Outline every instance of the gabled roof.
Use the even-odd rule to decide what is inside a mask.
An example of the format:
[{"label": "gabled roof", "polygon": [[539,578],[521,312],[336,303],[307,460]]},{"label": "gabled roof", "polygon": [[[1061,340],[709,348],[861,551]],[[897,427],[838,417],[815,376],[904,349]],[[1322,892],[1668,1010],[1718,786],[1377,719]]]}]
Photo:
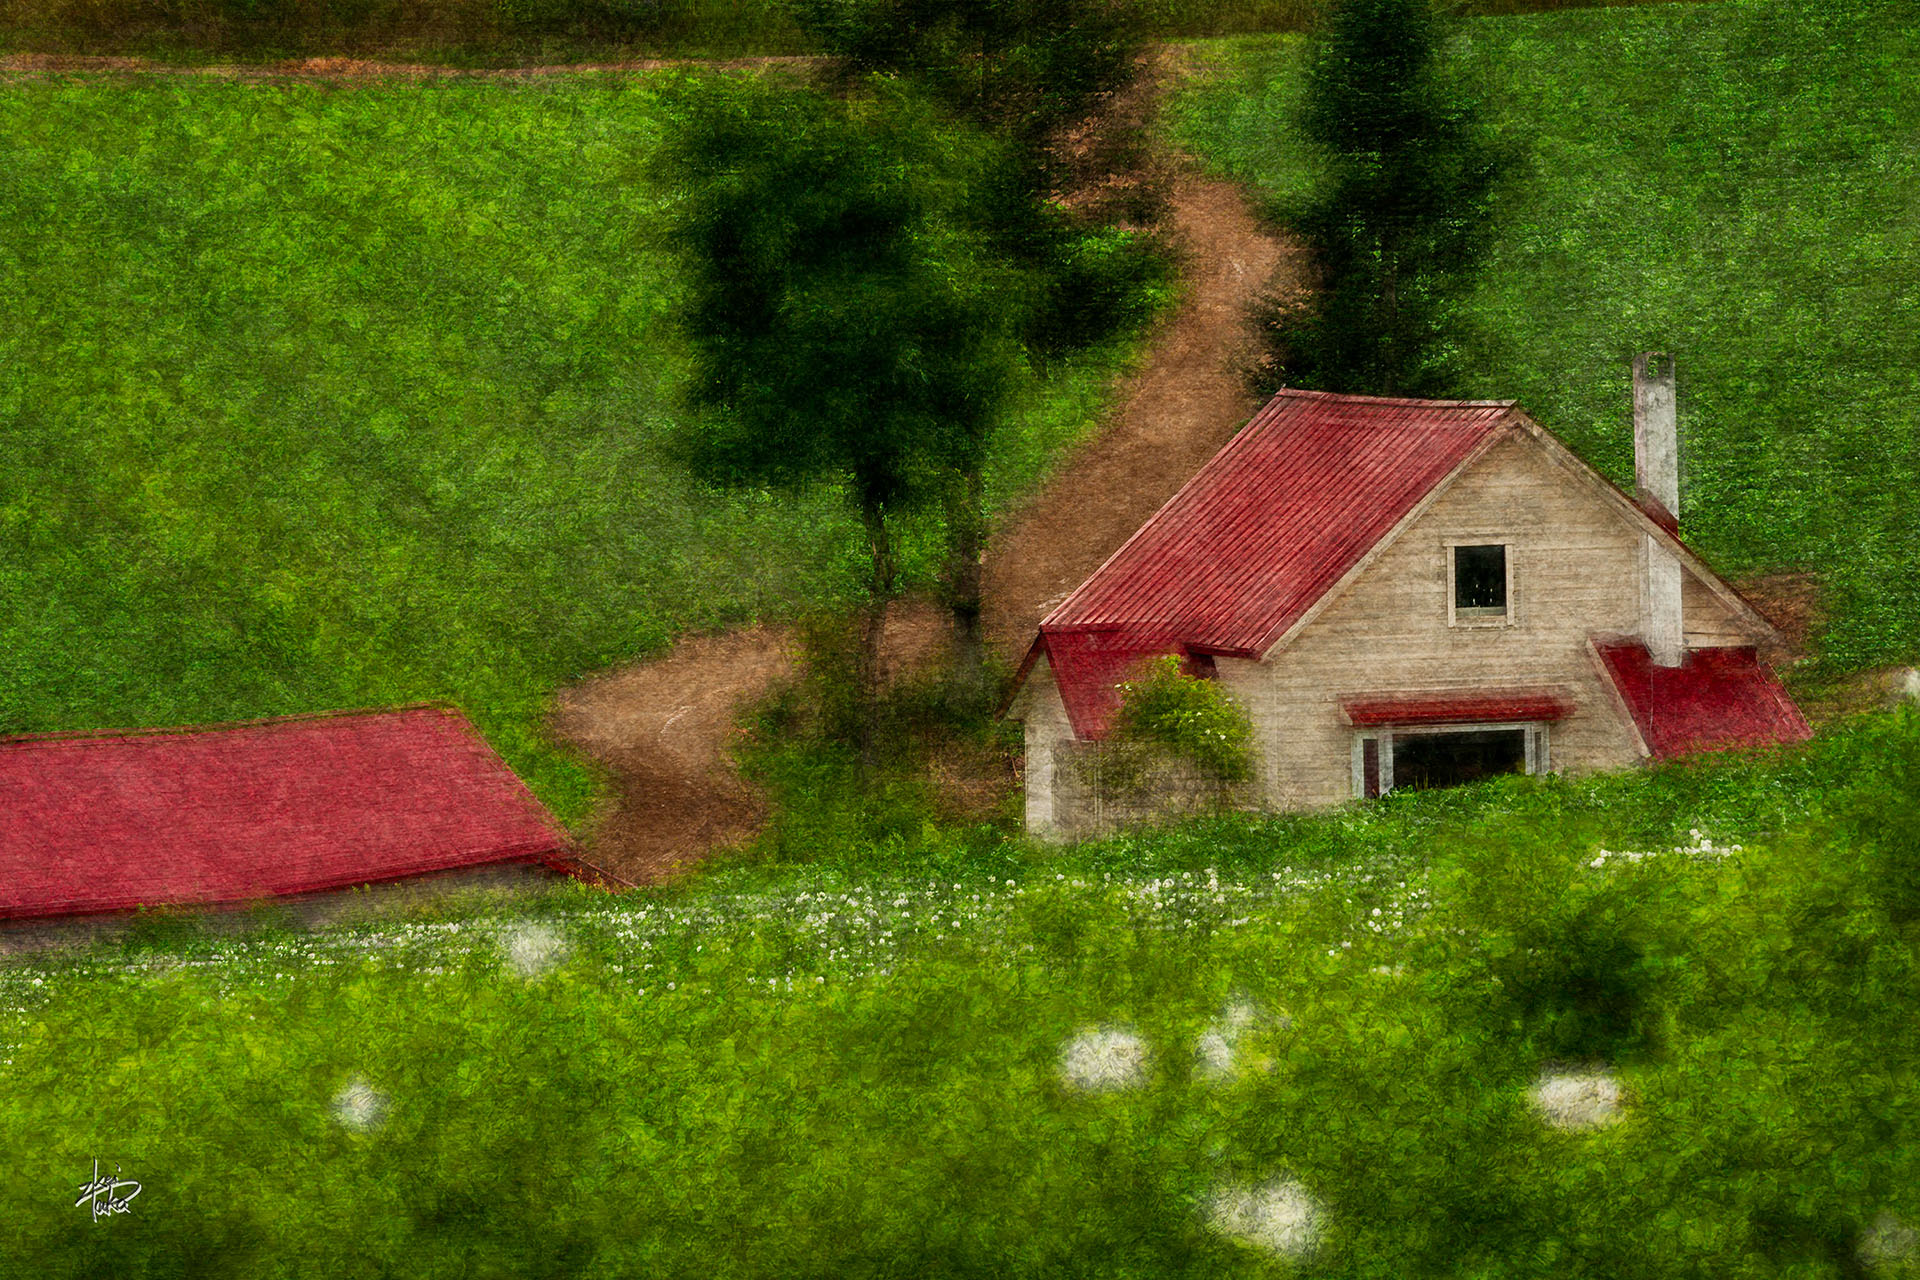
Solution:
[{"label": "gabled roof", "polygon": [[1485,443],[1514,411],[1513,402],[1443,402],[1282,391],[1103,565],[1042,622],[1042,632],[1121,630],[1143,639],[1157,636],[1203,652],[1257,658],[1449,474]]},{"label": "gabled roof", "polygon": [[1684,651],[1679,667],[1654,665],[1643,642],[1630,636],[1596,637],[1590,642],[1607,676],[1620,695],[1649,754],[1664,759],[1693,752],[1801,741],[1811,737],[1811,730],[1783,688],[1751,646],[1709,648]]},{"label": "gabled roof", "polygon": [[1512,401],[1433,401],[1283,390],[1105,563],[1044,620],[1014,683],[1017,690],[1040,655],[1046,654],[1077,738],[1104,737],[1120,698],[1115,686],[1140,659],[1173,651],[1260,659],[1311,618],[1324,601],[1464,470],[1501,439],[1524,437],[1698,576],[1757,636],[1774,632],[1770,624],[1676,537],[1673,518],[1626,495],[1526,416]]},{"label": "gabled roof", "polygon": [[167,904],[229,904],[504,863],[538,863],[587,878],[600,878],[574,855],[569,837],[458,711],[437,705],[265,721],[222,727],[0,740],[0,919],[93,913]]},{"label": "gabled roof", "polygon": [[1102,737],[1118,702],[1114,684],[1139,658],[1174,650],[1258,659],[1447,478],[1493,443],[1502,425],[1518,416],[1513,402],[1392,399],[1284,389],[1097,571],[1044,620],[1020,678],[1042,651],[1047,654],[1077,737]]}]

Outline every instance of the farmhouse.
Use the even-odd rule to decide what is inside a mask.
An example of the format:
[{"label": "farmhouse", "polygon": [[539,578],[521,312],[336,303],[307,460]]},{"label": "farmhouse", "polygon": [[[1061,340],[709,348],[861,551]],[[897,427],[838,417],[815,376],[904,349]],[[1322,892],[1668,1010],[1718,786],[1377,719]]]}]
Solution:
[{"label": "farmhouse", "polygon": [[0,918],[10,936],[72,937],[54,924],[106,918],[144,906],[229,907],[265,900],[286,902],[307,919],[325,918],[357,886],[507,887],[564,875],[617,884],[578,857],[571,840],[457,710],[427,705],[379,711],[276,719],[219,727],[0,740]]},{"label": "farmhouse", "polygon": [[1607,482],[1510,401],[1445,402],[1282,391],[1092,576],[1044,619],[1020,669],[1007,713],[1024,722],[1027,827],[1037,833],[1076,835],[1155,808],[1108,794],[1094,761],[1121,701],[1117,686],[1154,655],[1180,654],[1187,672],[1213,679],[1250,714],[1260,766],[1243,802],[1273,809],[1313,809],[1404,788],[1445,786],[1501,772],[1590,771],[1701,750],[1806,739],[1810,730],[1758,652],[1781,641],[1774,628],[1678,538],[1677,448],[1672,362],[1645,356],[1635,362],[1636,497]]}]

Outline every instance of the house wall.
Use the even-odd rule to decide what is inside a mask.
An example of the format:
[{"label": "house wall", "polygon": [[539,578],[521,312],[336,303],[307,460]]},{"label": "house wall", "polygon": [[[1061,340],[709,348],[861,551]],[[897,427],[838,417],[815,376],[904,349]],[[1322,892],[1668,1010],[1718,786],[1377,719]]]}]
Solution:
[{"label": "house wall", "polygon": [[[1250,714],[1260,759],[1259,805],[1281,810],[1329,807],[1352,799],[1352,730],[1339,707],[1341,697],[1464,687],[1563,686],[1575,705],[1570,715],[1549,725],[1548,768],[1573,774],[1634,764],[1643,755],[1629,717],[1587,646],[1593,633],[1638,633],[1642,622],[1642,532],[1584,478],[1526,436],[1516,434],[1487,451],[1286,644],[1259,661],[1216,658],[1219,681]],[[1036,664],[1011,713],[1026,722],[1026,824],[1033,833],[1060,839],[1090,834],[1148,814],[1115,803],[1087,782],[1086,745],[1075,741],[1050,667],[1043,658]],[[1505,542],[1510,561],[1509,623],[1498,626],[1449,625],[1449,547],[1459,542]],[[1737,615],[1703,582],[1683,569],[1684,636],[1690,647],[1752,643]],[[1190,806],[1198,792],[1189,787],[1168,798],[1169,812]]]},{"label": "house wall", "polygon": [[[1640,533],[1590,487],[1529,439],[1518,435],[1496,445],[1446,491],[1286,645],[1259,662],[1219,661],[1220,678],[1250,712],[1262,758],[1267,803],[1281,809],[1323,807],[1352,799],[1352,732],[1338,707],[1341,696],[1472,686],[1564,685],[1569,688],[1576,709],[1549,729],[1549,766],[1570,773],[1625,766],[1641,757],[1631,725],[1589,653],[1588,637],[1595,632],[1638,632],[1641,601]],[[1448,545],[1458,541],[1507,543],[1511,570],[1508,626],[1453,626],[1448,621]],[[1727,606],[1703,587],[1686,596],[1689,637],[1736,635]]]},{"label": "house wall", "polygon": [[1044,838],[1069,838],[1084,824],[1074,822],[1074,816],[1059,805],[1061,791],[1073,792],[1071,777],[1060,786],[1057,764],[1067,753],[1075,737],[1050,664],[1044,656],[1037,660],[1011,713],[1023,719],[1025,824],[1028,832]]}]

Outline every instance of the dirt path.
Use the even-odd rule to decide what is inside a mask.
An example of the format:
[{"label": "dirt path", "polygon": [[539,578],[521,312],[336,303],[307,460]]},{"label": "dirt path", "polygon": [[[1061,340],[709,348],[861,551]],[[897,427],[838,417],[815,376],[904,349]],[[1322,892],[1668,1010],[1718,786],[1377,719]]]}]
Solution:
[{"label": "dirt path", "polygon": [[[559,692],[547,724],[554,739],[577,749],[610,773],[616,790],[589,839],[589,855],[598,866],[634,883],[655,883],[710,850],[740,842],[755,833],[767,815],[764,800],[736,773],[729,758],[739,713],[796,671],[796,640],[788,629],[760,628],[685,638],[664,657],[600,673]],[[923,601],[902,601],[890,613],[885,637],[886,675],[923,664],[938,654],[948,635],[944,614]]]},{"label": "dirt path", "polygon": [[[1178,175],[1172,194],[1173,225],[1187,257],[1188,297],[1153,339],[1144,368],[1124,390],[1110,422],[1066,462],[1053,480],[989,540],[984,624],[988,641],[1005,660],[1018,659],[1042,616],[1111,553],[1244,423],[1256,405],[1233,372],[1244,342],[1243,315],[1255,292],[1290,265],[1282,248],[1258,228],[1236,187],[1188,172]],[[619,798],[596,825],[591,844],[596,862],[629,879],[648,884],[701,853],[746,838],[764,817],[764,806],[725,762],[736,710],[760,697],[794,669],[789,634],[760,629],[685,641],[666,657],[594,677],[560,693],[552,725],[556,738],[579,748],[619,779]],[[938,648],[945,619],[927,604],[908,602],[890,626],[887,648],[892,666],[910,666]]]},{"label": "dirt path", "polygon": [[1258,228],[1237,186],[1186,172],[1178,176],[1171,201],[1175,230],[1187,260],[1185,304],[1154,338],[1145,366],[1125,391],[1110,423],[1076,452],[1033,500],[989,540],[983,623],[989,644],[1009,663],[1022,656],[1042,618],[1109,556],[1245,423],[1257,405],[1235,370],[1247,353],[1246,310],[1269,280],[1288,280],[1293,263],[1286,249]]},{"label": "dirt path", "polygon": [[[1122,391],[1112,417],[1026,506],[994,532],[986,553],[984,626],[989,643],[1004,660],[1018,660],[1043,615],[1111,553],[1241,426],[1256,406],[1234,372],[1244,351],[1246,306],[1271,279],[1286,280],[1290,264],[1281,246],[1258,229],[1237,187],[1177,166],[1171,177],[1170,217],[1184,261],[1187,292],[1182,306],[1153,337],[1143,368]],[[733,770],[728,753],[737,714],[795,671],[794,637],[783,629],[758,628],[686,639],[664,657],[595,675],[558,693],[547,727],[557,742],[574,747],[611,774],[615,792],[587,838],[591,857],[608,871],[638,883],[656,882],[710,850],[748,838],[765,818],[765,803]],[[566,74],[644,72],[679,66],[806,69],[814,59],[774,57],[718,62],[654,59],[602,64],[466,69],[333,57],[254,65],[179,67],[131,57],[17,54],[0,57],[0,79],[79,74],[160,74],[235,80],[526,79]],[[887,663],[896,672],[930,661],[947,641],[944,615],[925,602],[902,602],[887,628]],[[1161,84],[1184,69],[1163,51],[1142,83],[1143,110]]]}]

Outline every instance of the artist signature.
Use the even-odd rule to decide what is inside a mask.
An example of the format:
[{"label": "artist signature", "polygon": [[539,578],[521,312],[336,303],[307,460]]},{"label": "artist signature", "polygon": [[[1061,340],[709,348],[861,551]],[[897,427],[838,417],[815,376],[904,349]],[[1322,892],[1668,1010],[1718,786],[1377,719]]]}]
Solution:
[{"label": "artist signature", "polygon": [[[92,1215],[94,1222],[111,1214],[129,1212],[129,1201],[142,1190],[138,1182],[120,1179],[117,1164],[114,1177],[102,1177],[99,1172],[99,1164],[97,1158],[94,1162],[94,1179],[80,1187],[82,1194],[75,1207],[92,1203]],[[118,1194],[125,1188],[132,1188],[124,1195]]]}]

